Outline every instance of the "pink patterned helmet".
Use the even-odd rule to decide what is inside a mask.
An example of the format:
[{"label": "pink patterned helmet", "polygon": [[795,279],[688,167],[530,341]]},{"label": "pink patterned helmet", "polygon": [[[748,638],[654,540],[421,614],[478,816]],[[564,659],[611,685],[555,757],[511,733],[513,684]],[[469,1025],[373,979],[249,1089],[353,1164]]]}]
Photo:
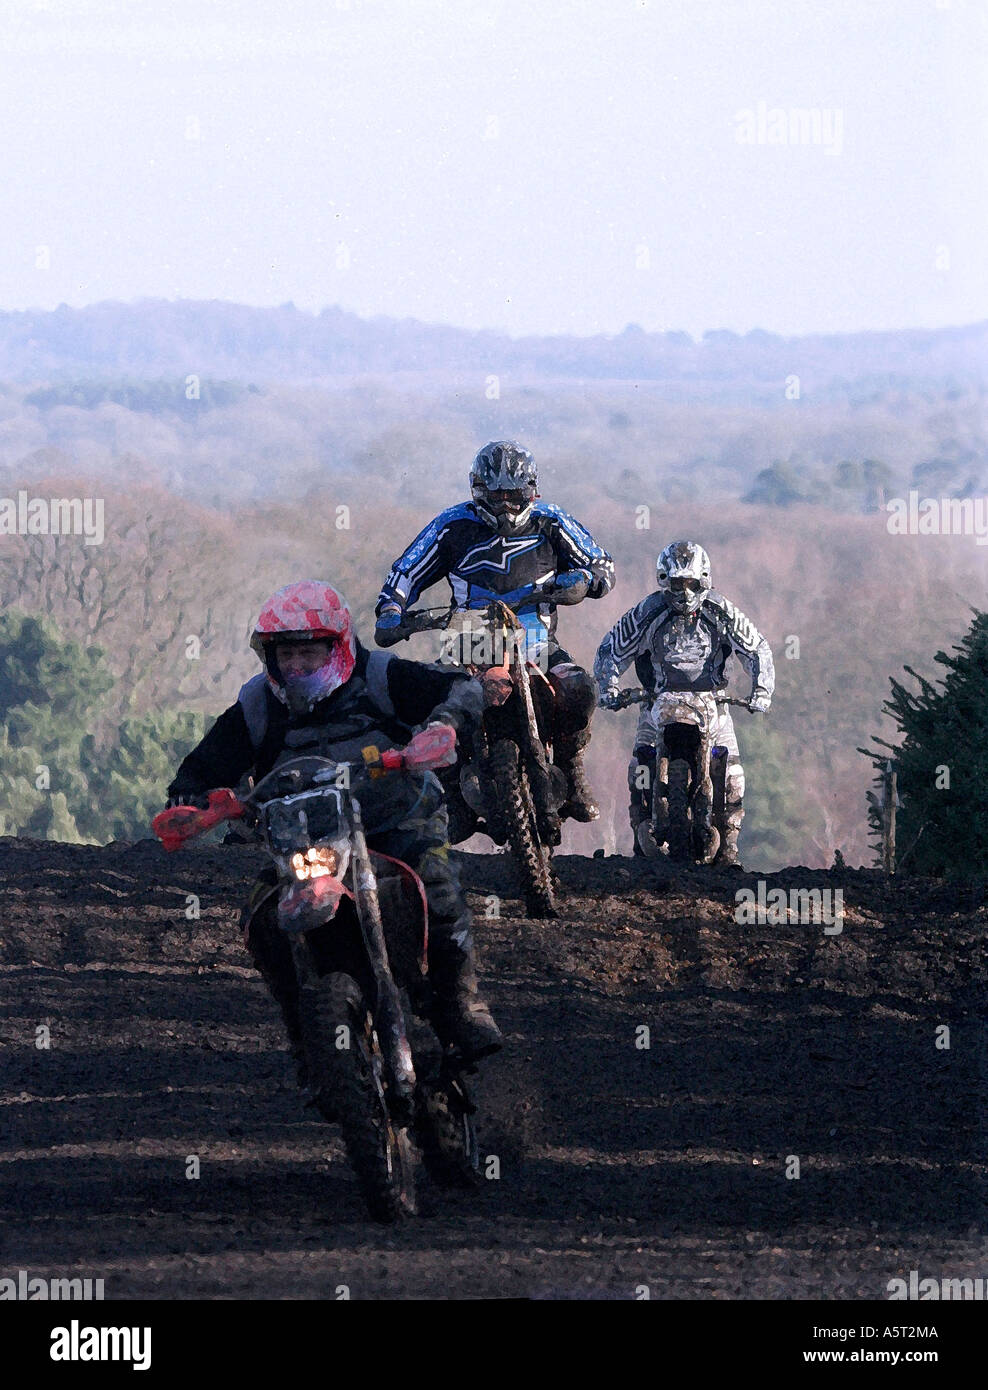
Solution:
[{"label": "pink patterned helmet", "polygon": [[[285,586],[265,602],[249,642],[264,664],[268,681],[277,697],[295,713],[304,713],[350,679],[355,668],[356,642],[350,610],[342,594],[323,581],[305,580]],[[305,675],[285,675],[279,670],[275,650],[277,642],[320,641],[328,642],[328,659],[315,671]]]}]

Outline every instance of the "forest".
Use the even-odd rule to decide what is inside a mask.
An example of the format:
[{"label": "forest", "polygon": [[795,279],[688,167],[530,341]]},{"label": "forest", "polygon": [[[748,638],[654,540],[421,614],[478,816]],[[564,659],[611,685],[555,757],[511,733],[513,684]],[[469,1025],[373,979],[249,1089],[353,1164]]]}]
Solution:
[{"label": "forest", "polygon": [[[712,555],[714,582],[771,641],[779,680],[770,715],[737,718],[749,789],[742,849],[752,868],[872,862],[865,797],[873,770],[856,748],[893,728],[882,704],[907,663],[932,679],[934,652],[959,640],[985,599],[988,553],[972,536],[890,535],[886,504],[916,488],[922,496],[970,497],[988,492],[983,370],[985,327],[923,335],[856,335],[853,342],[748,338],[692,344],[684,335],[641,335],[636,359],[628,343],[551,340],[523,366],[522,342],[375,320],[340,338],[337,373],[314,357],[315,316],[196,305],[199,342],[176,346],[174,306],[141,305],[39,314],[23,344],[45,357],[30,380],[10,367],[28,316],[5,315],[0,326],[0,497],[101,498],[105,533],[99,545],[75,535],[0,534],[0,832],[98,843],[141,838],[178,760],[256,667],[246,640],[266,594],[296,577],[327,578],[347,594],[368,643],[375,596],[393,558],[437,511],[466,497],[470,459],[488,438],[519,438],[538,458],[542,495],[574,513],[616,557],[617,586],[605,599],[561,614],[561,639],[588,666],[606,629],[654,585],[654,557],[671,538],[696,538]],[[603,810],[601,822],[567,828],[564,850],[629,850],[624,772],[635,716],[597,713],[589,764]],[[255,339],[258,315],[282,316],[282,371],[275,371]],[[422,635],[402,651],[429,660],[437,653]],[[157,325],[141,360],[134,345],[147,322]],[[671,338],[663,373],[653,338]]]}]

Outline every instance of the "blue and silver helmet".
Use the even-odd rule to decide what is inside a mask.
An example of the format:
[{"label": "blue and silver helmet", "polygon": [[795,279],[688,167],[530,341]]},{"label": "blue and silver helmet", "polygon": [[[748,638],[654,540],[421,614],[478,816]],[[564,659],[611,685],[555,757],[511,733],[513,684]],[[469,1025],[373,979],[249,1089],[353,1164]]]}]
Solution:
[{"label": "blue and silver helmet", "polygon": [[537,469],[532,455],[513,441],[495,441],[487,444],[478,453],[471,468],[470,481],[473,500],[480,515],[503,535],[521,530],[528,523],[537,495]]}]

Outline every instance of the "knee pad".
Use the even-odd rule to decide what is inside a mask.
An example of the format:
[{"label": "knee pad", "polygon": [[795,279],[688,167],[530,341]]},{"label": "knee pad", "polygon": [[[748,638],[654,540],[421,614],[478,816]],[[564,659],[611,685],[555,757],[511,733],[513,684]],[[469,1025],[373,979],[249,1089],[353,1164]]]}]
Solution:
[{"label": "knee pad", "polygon": [[740,805],[743,801],[745,790],[745,777],[744,770],[739,758],[735,755],[728,755],[725,786],[726,790],[726,800],[729,805]]},{"label": "knee pad", "polygon": [[429,849],[422,857],[415,868],[424,886],[431,916],[443,919],[454,919],[468,911],[460,889],[457,872],[449,858],[447,850],[443,847]]},{"label": "knee pad", "polygon": [[556,695],[556,718],[571,728],[580,728],[588,724],[596,705],[596,686],[589,674],[575,663],[563,662],[549,671],[548,678]]}]

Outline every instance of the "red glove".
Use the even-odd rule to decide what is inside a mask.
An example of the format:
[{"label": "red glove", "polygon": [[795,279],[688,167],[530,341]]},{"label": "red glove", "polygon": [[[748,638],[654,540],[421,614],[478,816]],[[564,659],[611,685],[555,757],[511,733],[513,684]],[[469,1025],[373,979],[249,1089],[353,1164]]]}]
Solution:
[{"label": "red glove", "polygon": [[222,788],[209,792],[207,809],[183,804],[174,805],[158,813],[152,821],[152,829],[166,850],[175,851],[186,841],[202,833],[223,821],[243,817],[245,808],[230,788]]},{"label": "red glove", "polygon": [[401,768],[420,771],[453,765],[456,761],[456,730],[449,725],[437,722],[429,725],[414,736],[404,749],[384,751],[381,761],[385,767],[394,769]]}]

